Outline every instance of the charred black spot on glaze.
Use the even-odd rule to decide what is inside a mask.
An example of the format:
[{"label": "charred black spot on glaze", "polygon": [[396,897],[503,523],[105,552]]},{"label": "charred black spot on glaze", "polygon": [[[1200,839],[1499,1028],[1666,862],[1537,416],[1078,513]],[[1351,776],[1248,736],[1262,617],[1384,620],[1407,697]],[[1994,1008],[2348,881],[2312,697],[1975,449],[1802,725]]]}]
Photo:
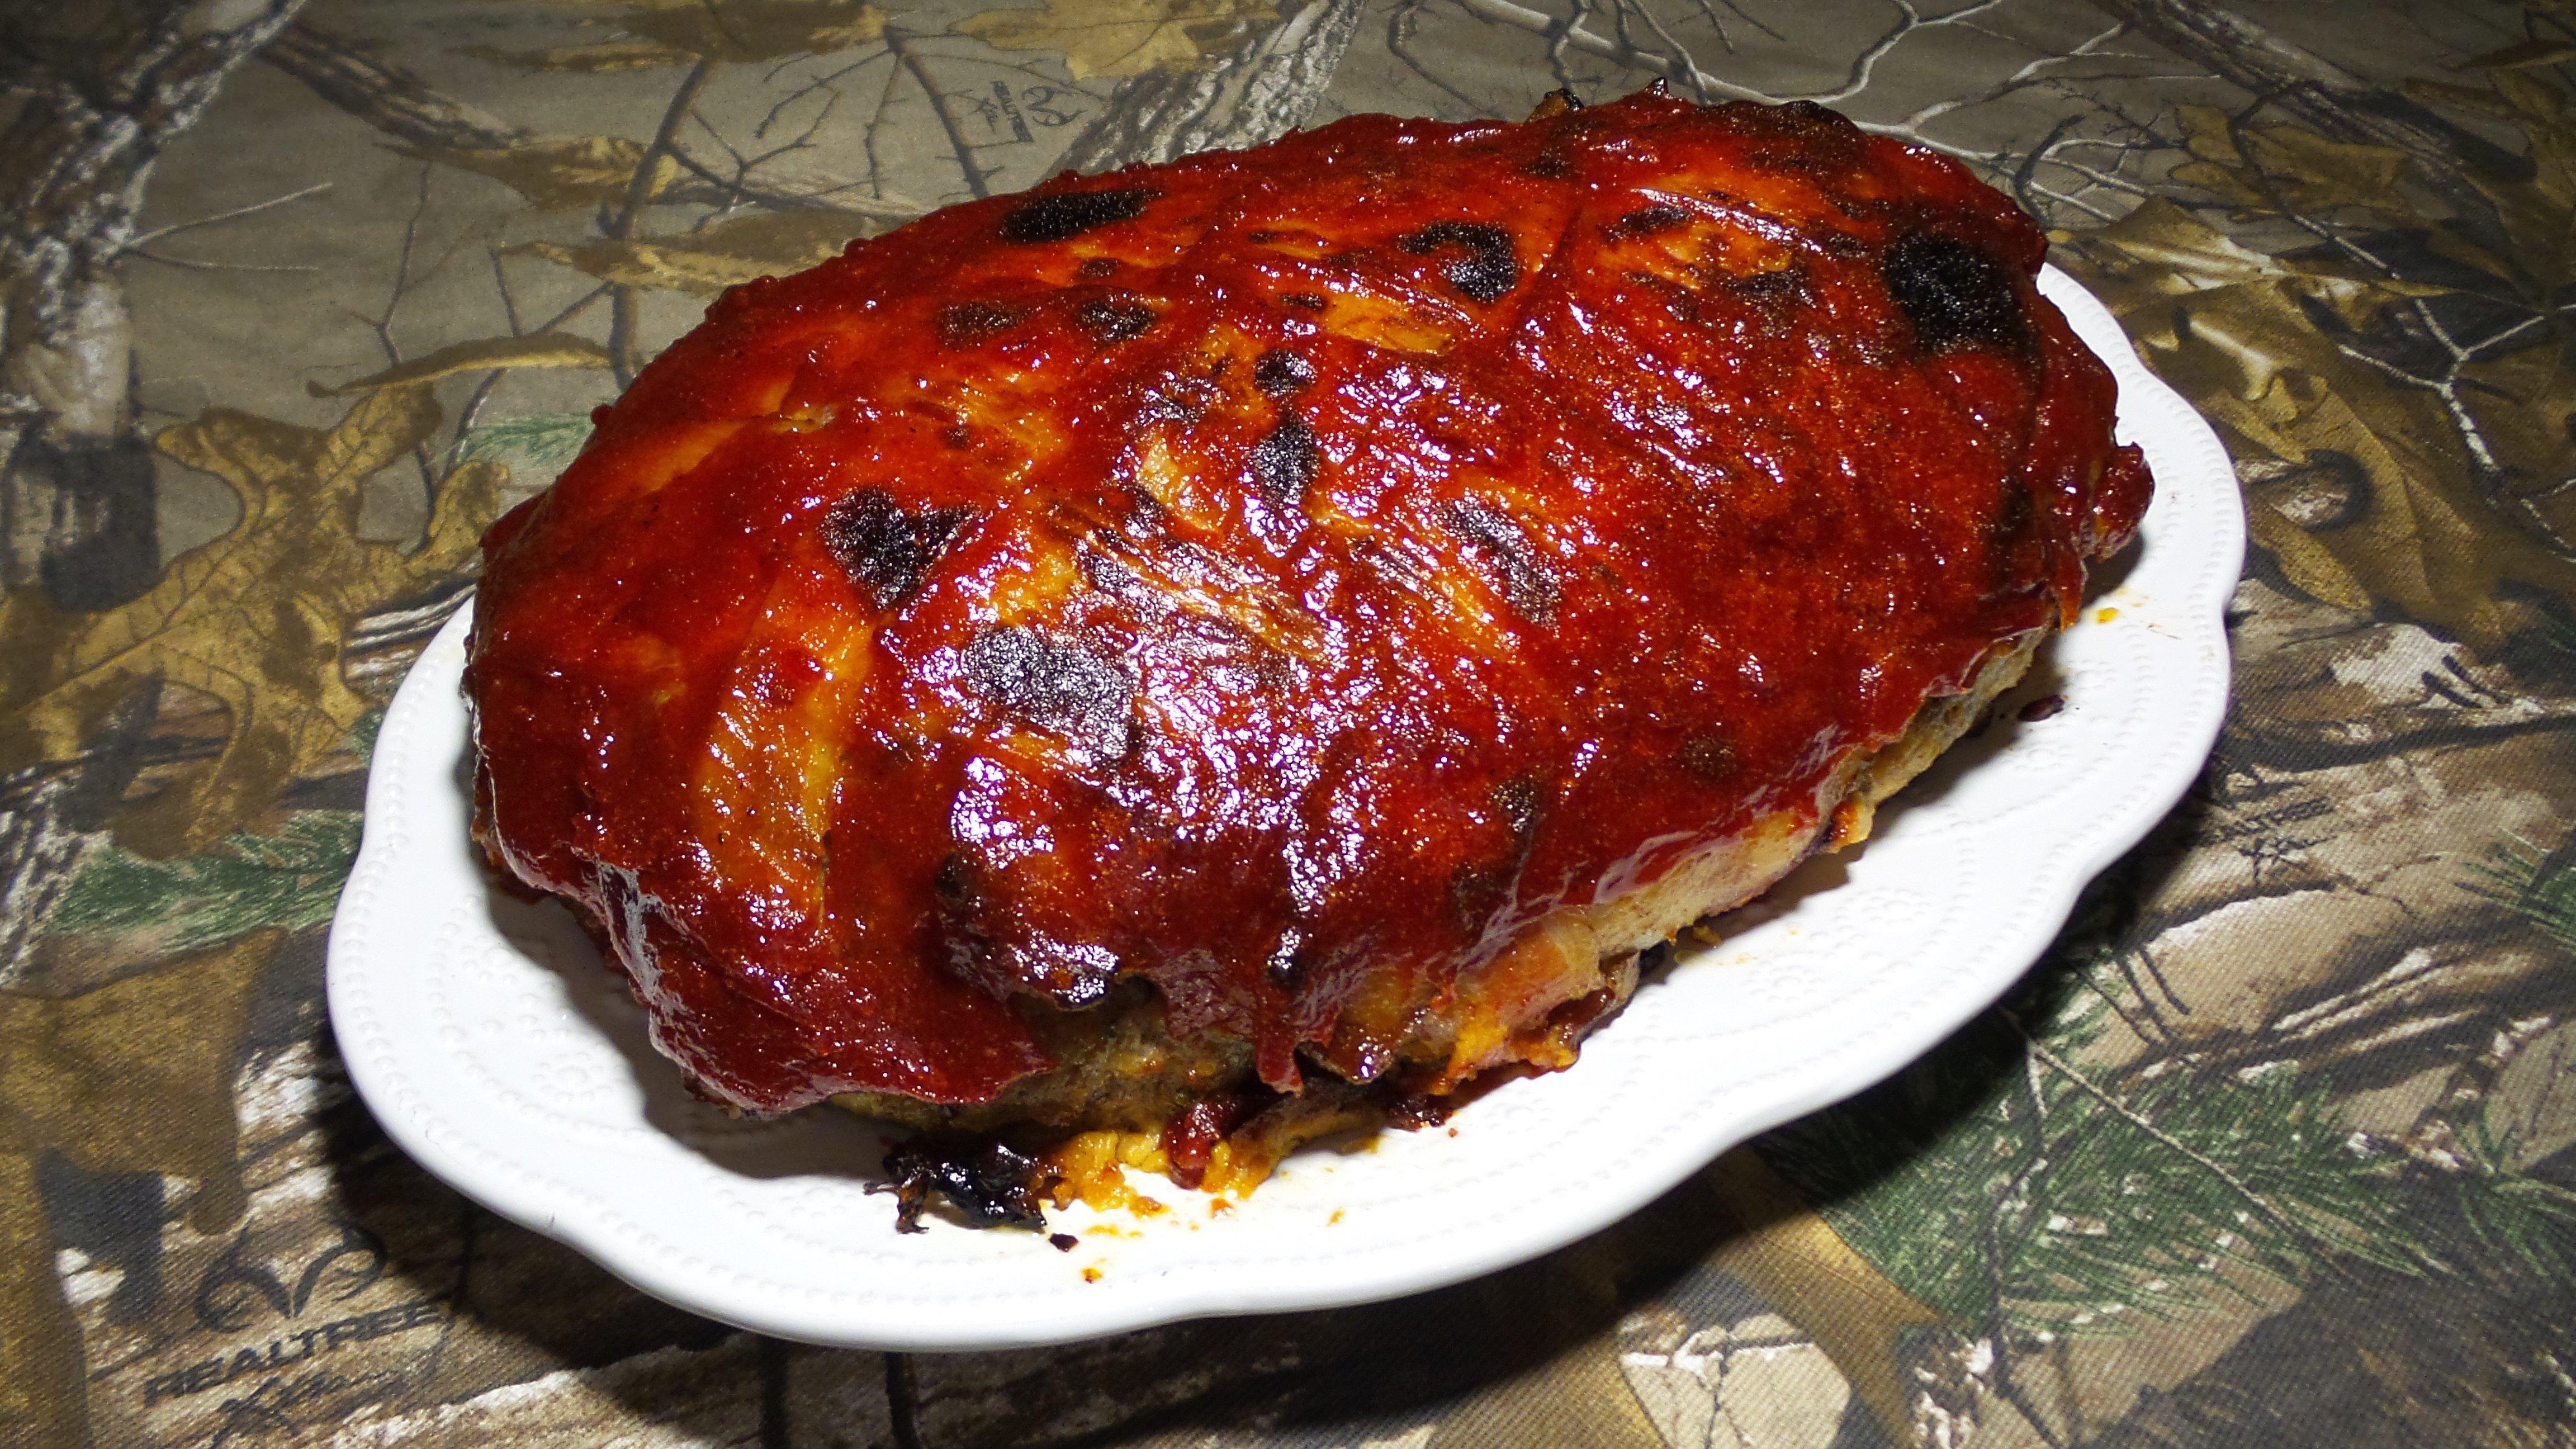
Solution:
[{"label": "charred black spot on glaze", "polygon": [[1093,339],[1106,346],[1129,340],[1148,330],[1159,318],[1154,309],[1132,296],[1115,296],[1090,300],[1077,309],[1076,320]]},{"label": "charred black spot on glaze", "polygon": [[979,885],[980,871],[973,857],[961,850],[945,857],[934,873],[933,888],[939,902],[952,909],[961,909],[972,905],[980,895]]},{"label": "charred black spot on glaze", "polygon": [[1979,527],[1989,584],[1987,598],[2001,597],[2015,592],[2036,542],[2039,511],[2027,482],[2008,475],[2001,483],[1997,506]]},{"label": "charred black spot on glaze", "polygon": [[1279,300],[1282,306],[1305,311],[1320,312],[1326,309],[1327,299],[1319,294],[1306,292],[1292,292],[1282,294]]},{"label": "charred black spot on glaze", "polygon": [[1547,803],[1546,792],[1534,776],[1520,775],[1504,782],[1492,791],[1491,802],[1511,831],[1517,846],[1525,849],[1534,836]]},{"label": "charred black spot on glaze", "polygon": [[1454,920],[1462,933],[1471,937],[1480,935],[1493,917],[1510,905],[1518,877],[1517,866],[1505,864],[1480,864],[1472,861],[1461,863],[1453,869],[1449,885],[1449,902]]},{"label": "charred black spot on glaze", "polygon": [[2037,511],[2027,483],[2008,475],[2002,483],[1997,508],[1984,527],[1990,547],[2002,548],[2029,535],[2037,519]]},{"label": "charred black spot on glaze", "polygon": [[1300,418],[1290,413],[1252,450],[1251,463],[1256,483],[1264,495],[1280,508],[1295,508],[1319,472],[1320,454],[1314,434]]},{"label": "charred black spot on glaze", "polygon": [[1654,204],[1625,214],[1603,230],[1608,240],[1618,242],[1654,235],[1681,227],[1688,223],[1690,214],[1679,207],[1666,204]]},{"label": "charred black spot on glaze", "polygon": [[1131,739],[1132,684],[1127,675],[1110,660],[1074,641],[1059,638],[1028,626],[1008,626],[986,630],[964,651],[965,682],[979,695],[1015,715],[1066,737],[1081,750],[1103,760],[1125,755]]},{"label": "charred black spot on glaze", "polygon": [[1446,263],[1442,276],[1478,304],[1492,304],[1517,285],[1519,270],[1510,232],[1497,223],[1442,221],[1427,226],[1400,239],[1399,246],[1408,253],[1426,255],[1451,247],[1462,248],[1465,254]]},{"label": "charred black spot on glaze", "polygon": [[1017,324],[1024,314],[1017,308],[982,301],[966,301],[942,308],[937,317],[937,325],[942,344],[951,347],[967,346],[1007,330]]},{"label": "charred black spot on glaze", "polygon": [[1762,303],[1810,301],[1807,276],[1803,267],[1791,266],[1724,278],[1720,284],[1725,291],[1735,296]]},{"label": "charred black spot on glaze", "polygon": [[1747,151],[1746,160],[1756,166],[1797,171],[1829,171],[1847,167],[1859,161],[1865,134],[1845,116],[1811,101],[1799,101],[1777,106],[1736,106],[1724,110],[1728,127],[1758,143]]},{"label": "charred black spot on glaze", "polygon": [[824,516],[820,532],[825,549],[881,610],[898,607],[918,592],[931,565],[970,515],[964,507],[905,513],[888,492],[870,487],[836,501]]},{"label": "charred black spot on glaze", "polygon": [[1890,292],[1914,329],[1916,351],[1926,354],[1960,346],[1990,346],[2026,351],[2033,342],[2013,277],[2001,263],[1969,243],[1931,233],[1915,233],[1888,250],[1881,268]]},{"label": "charred black spot on glaze", "polygon": [[1495,915],[1511,906],[1549,803],[1547,790],[1535,776],[1517,775],[1494,786],[1487,797],[1489,806],[1509,833],[1509,843],[1498,858],[1462,862],[1451,872],[1450,903],[1458,926],[1469,935],[1482,934]]},{"label": "charred black spot on glaze", "polygon": [[1720,782],[1730,779],[1737,772],[1738,762],[1733,745],[1723,732],[1712,729],[1694,734],[1684,741],[1676,757],[1684,769],[1706,780]]},{"label": "charred black spot on glaze", "polygon": [[1540,624],[1550,622],[1561,591],[1558,583],[1520,529],[1508,516],[1473,500],[1459,500],[1447,509],[1448,526],[1460,537],[1477,546],[1498,577],[1506,602],[1522,616]]},{"label": "charred black spot on glaze", "polygon": [[1016,243],[1060,242],[1103,226],[1136,218],[1160,193],[1156,188],[1137,188],[1059,193],[1031,198],[1005,215],[999,232],[1003,240]]},{"label": "charred black spot on glaze", "polygon": [[1300,954],[1304,945],[1304,937],[1298,930],[1291,928],[1284,931],[1265,960],[1264,973],[1271,983],[1284,991],[1294,994],[1304,975],[1304,964]]},{"label": "charred black spot on glaze", "polygon": [[1799,100],[1773,106],[1729,107],[1724,114],[1732,128],[1743,134],[1786,136],[1860,135],[1858,127],[1838,112],[1813,101]]},{"label": "charred black spot on glaze", "polygon": [[1299,354],[1283,349],[1273,349],[1263,353],[1255,362],[1252,375],[1256,386],[1270,396],[1279,396],[1299,390],[1314,382],[1316,374],[1312,364]]}]

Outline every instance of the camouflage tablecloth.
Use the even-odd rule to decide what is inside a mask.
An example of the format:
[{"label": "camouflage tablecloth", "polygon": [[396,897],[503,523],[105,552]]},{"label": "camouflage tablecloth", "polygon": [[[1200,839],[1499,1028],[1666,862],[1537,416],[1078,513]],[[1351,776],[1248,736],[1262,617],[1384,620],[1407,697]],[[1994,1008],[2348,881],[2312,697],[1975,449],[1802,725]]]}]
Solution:
[{"label": "camouflage tablecloth", "polygon": [[[959,0],[885,7],[834,0],[17,0],[0,8],[0,1441],[0,1445],[1630,1445],[2576,1445],[2576,377],[2576,6],[2553,0]],[[1056,1350],[943,1357],[828,1351],[751,1336],[668,1308],[462,1199],[391,1148],[339,1070],[322,1002],[322,937],[356,841],[373,724],[415,650],[470,591],[477,530],[564,465],[602,403],[728,283],[799,266],[938,204],[1084,168],[1253,142],[1354,111],[1516,117],[1556,86],[1599,99],[1661,79],[1691,98],[1813,99],[1966,160],[2018,198],[2232,449],[2256,545],[2233,612],[2236,700],[2219,750],[2187,802],[2098,886],[2015,995],[1890,1084],[1741,1149],[1633,1219],[1541,1261],[1442,1292],[1356,1310],[1187,1324]]]}]

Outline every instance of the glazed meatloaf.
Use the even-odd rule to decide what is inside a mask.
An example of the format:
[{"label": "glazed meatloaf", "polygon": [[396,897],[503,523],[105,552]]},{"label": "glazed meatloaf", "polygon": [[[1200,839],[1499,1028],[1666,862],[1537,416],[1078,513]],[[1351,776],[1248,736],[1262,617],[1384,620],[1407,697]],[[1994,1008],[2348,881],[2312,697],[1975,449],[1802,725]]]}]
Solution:
[{"label": "glazed meatloaf", "polygon": [[1810,852],[1865,836],[1873,807],[1958,736],[2079,604],[2087,567],[2133,534],[2151,486],[2139,452],[2113,444],[2113,381],[2034,286],[2046,243],[2029,219],[1958,164],[1807,106],[1695,106],[1655,93],[1504,125],[1357,117],[1259,148],[1080,178],[944,209],[800,275],[734,288],[633,384],[559,482],[492,528],[470,650],[479,840],[501,869],[581,913],[650,1011],[655,1042],[706,1097],[753,1114],[833,1100],[924,1129],[1004,1135],[1071,1174],[1114,1158],[1241,1187],[1300,1136],[1437,1105],[1498,1070],[1558,1067],[1634,986],[1638,953],[1764,890]]}]

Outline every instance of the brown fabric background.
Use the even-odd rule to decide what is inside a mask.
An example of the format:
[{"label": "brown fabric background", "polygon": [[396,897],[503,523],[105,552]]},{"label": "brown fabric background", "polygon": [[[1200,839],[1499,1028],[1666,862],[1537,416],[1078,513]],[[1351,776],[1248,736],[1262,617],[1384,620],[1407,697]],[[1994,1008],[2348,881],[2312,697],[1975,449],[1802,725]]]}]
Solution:
[{"label": "brown fabric background", "polygon": [[[2576,442],[2567,308],[2576,298],[2576,11],[2560,0],[962,0],[880,7],[829,0],[24,0],[0,10],[0,1306],[0,1445],[1605,1445],[1632,1446],[2576,1444],[2576,871]],[[1693,97],[1809,97],[1966,158],[2020,198],[2234,451],[2256,544],[2235,608],[2236,706],[2205,779],[2163,828],[2103,880],[2015,997],[1887,1087],[1741,1149],[1633,1220],[1539,1262],[1435,1294],[1345,1312],[1194,1323],[1040,1353],[896,1357],[784,1345],[677,1313],[460,1199],[388,1146],[338,1071],[321,1004],[321,936],[354,843],[372,723],[412,653],[469,589],[476,530],[561,468],[597,405],[727,283],[805,264],[931,206],[1083,168],[1255,141],[1357,110],[1516,117],[1558,84],[1597,99],[1661,78]]]}]

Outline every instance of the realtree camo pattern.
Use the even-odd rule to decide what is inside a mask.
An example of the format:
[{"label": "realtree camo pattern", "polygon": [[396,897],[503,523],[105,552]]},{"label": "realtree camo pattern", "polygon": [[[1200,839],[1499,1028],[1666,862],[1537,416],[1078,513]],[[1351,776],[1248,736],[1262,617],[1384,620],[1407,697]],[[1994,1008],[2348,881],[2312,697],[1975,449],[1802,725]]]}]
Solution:
[{"label": "realtree camo pattern", "polygon": [[[1183,1445],[2576,1445],[2576,420],[2565,305],[2576,282],[2576,14],[2561,0],[2317,4],[2280,0],[976,0],[882,8],[833,0],[419,0],[33,0],[0,27],[0,1290],[0,1445]],[[726,284],[802,266],[931,207],[1081,169],[1251,142],[1354,111],[1517,118],[1558,85],[1599,100],[1662,77],[1687,98],[1810,98],[1966,159],[2019,198],[2234,452],[2256,543],[2237,602],[2235,711],[2201,787],[2097,888],[2025,986],[1893,1084],[1739,1150],[1635,1219],[1532,1265],[1392,1305],[1185,1325],[1052,1351],[898,1358],[782,1345],[686,1316],[462,1201],[391,1149],[347,1090],[321,1010],[321,935],[352,851],[373,721],[414,651],[462,599],[481,525],[563,466],[601,403]]]}]

